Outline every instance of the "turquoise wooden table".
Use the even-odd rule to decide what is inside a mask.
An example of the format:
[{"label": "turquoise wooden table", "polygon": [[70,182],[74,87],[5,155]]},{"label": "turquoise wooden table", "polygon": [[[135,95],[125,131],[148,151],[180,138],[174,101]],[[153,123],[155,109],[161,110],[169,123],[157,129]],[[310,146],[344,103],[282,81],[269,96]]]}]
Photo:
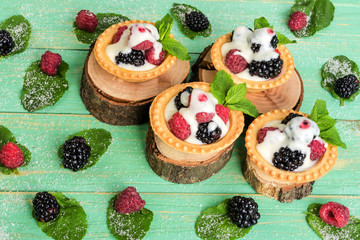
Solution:
[{"label": "turquoise wooden table", "polygon": [[[351,215],[360,217],[360,97],[342,107],[331,95],[320,86],[322,65],[329,59],[337,55],[345,55],[360,65],[360,2],[356,0],[332,0],[336,8],[334,21],[329,27],[308,38],[299,39],[297,44],[287,45],[293,55],[296,66],[304,81],[305,93],[301,111],[309,113],[317,97],[325,100],[332,116],[338,120],[337,128],[348,146],[347,150],[339,149],[339,154],[335,167],[324,177],[315,182],[313,193],[308,197],[292,203],[281,203],[257,194],[245,180],[241,168],[246,153],[243,136],[237,141],[230,162],[217,174],[204,182],[188,185],[173,184],[158,177],[150,168],[145,158],[145,137],[148,125],[118,127],[101,123],[91,116],[84,106],[79,96],[80,80],[89,46],[78,41],[72,31],[72,24],[78,11],[86,8],[96,13],[103,12],[120,13],[130,18],[156,21],[169,12],[173,2],[165,0],[120,1],[46,0],[36,1],[2,1],[0,5],[0,21],[13,15],[22,14],[31,22],[33,30],[28,48],[25,52],[0,61],[0,123],[12,131],[20,142],[29,148],[33,157],[30,165],[22,169],[20,175],[0,175],[0,239],[47,239],[46,235],[40,230],[32,216],[32,200],[37,191],[59,191],[80,201],[87,214],[89,226],[85,239],[114,239],[106,226],[106,209],[111,196],[129,186],[136,187],[146,202],[146,207],[154,212],[154,220],[145,239],[197,239],[194,226],[201,211],[237,194],[253,197],[259,203],[260,221],[244,239],[317,239],[316,235],[307,224],[303,213],[310,203],[336,201],[349,207]],[[181,34],[176,24],[172,31],[177,39],[187,47],[194,63],[202,50],[222,35],[241,25],[252,26],[254,18],[265,16],[275,28],[289,37],[294,38],[287,26],[288,15],[293,2],[286,0],[212,0],[189,1],[183,1],[195,6],[207,14],[212,24],[213,32],[210,37],[191,40]],[[58,52],[71,67],[68,73],[69,89],[56,105],[33,113],[27,113],[21,105],[20,98],[24,74],[29,65],[40,57],[47,50]],[[87,128],[103,128],[111,132],[113,141],[108,150],[94,167],[82,172],[75,173],[61,167],[61,162],[57,155],[57,149],[66,139],[68,135]]]}]

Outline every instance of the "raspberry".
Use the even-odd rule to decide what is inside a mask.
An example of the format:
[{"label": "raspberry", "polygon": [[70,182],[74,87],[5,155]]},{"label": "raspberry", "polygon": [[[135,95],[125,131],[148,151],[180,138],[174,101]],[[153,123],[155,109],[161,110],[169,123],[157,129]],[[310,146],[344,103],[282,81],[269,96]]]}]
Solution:
[{"label": "raspberry", "polygon": [[192,30],[196,32],[199,32],[204,30],[208,28],[209,27],[209,23],[208,18],[202,13],[197,11],[193,11],[188,14],[185,14],[185,22],[188,27]]},{"label": "raspberry", "polygon": [[93,13],[88,10],[82,10],[80,11],[79,11],[76,17],[76,23],[79,29],[81,29],[90,32],[90,33],[95,31],[95,30],[98,25],[98,20],[95,14]]},{"label": "raspberry", "polygon": [[334,91],[339,97],[348,98],[359,90],[359,81],[356,77],[356,76],[351,74],[341,78],[340,78],[335,82]]},{"label": "raspberry", "polygon": [[113,39],[113,44],[118,42],[120,39],[124,31],[128,29],[128,27],[126,26],[122,26],[118,28],[118,30]]},{"label": "raspberry", "polygon": [[197,113],[195,116],[196,119],[198,123],[203,123],[208,122],[212,120],[215,114],[213,113],[199,112],[201,113]]},{"label": "raspberry", "polygon": [[264,141],[264,137],[265,138],[268,131],[272,131],[279,130],[278,128],[272,127],[265,127],[263,128],[258,131],[257,138],[258,143],[262,143]]},{"label": "raspberry", "polygon": [[126,54],[126,53],[119,52],[119,53],[115,58],[117,64],[123,63],[126,64],[130,64],[136,66],[141,66],[145,64],[145,58],[144,53],[140,50],[136,50],[132,49],[131,52]]},{"label": "raspberry", "polygon": [[157,66],[161,64],[163,61],[165,57],[165,54],[163,50],[161,50],[161,51],[157,57],[156,59],[155,56],[155,48],[151,48],[145,51],[145,58],[149,63]]},{"label": "raspberry", "polygon": [[60,212],[60,206],[57,200],[54,196],[47,192],[38,192],[33,200],[34,215],[37,220],[43,222],[48,222],[55,219],[58,215]]},{"label": "raspberry", "polygon": [[290,30],[294,31],[298,31],[306,27],[307,23],[307,18],[306,14],[300,11],[296,11],[291,14],[288,23],[288,27],[289,25]]},{"label": "raspberry", "polygon": [[273,50],[280,55],[278,56],[281,56],[281,52],[277,49]]},{"label": "raspberry", "polygon": [[126,189],[122,191],[116,200],[115,203],[114,207],[117,212],[121,214],[125,214],[132,213],[139,211],[144,207],[145,203],[145,201],[141,199],[141,198],[139,194],[134,187],[127,187]]},{"label": "raspberry", "polygon": [[209,144],[213,143],[220,139],[222,132],[222,131],[217,125],[217,124],[212,121],[208,122],[202,123],[200,123],[198,127],[198,129],[196,133],[196,138],[202,142],[202,143]]},{"label": "raspberry", "polygon": [[230,109],[227,107],[222,106],[224,105],[217,104],[215,107],[216,114],[223,120],[225,124],[228,122]]},{"label": "raspberry", "polygon": [[0,30],[0,55],[5,56],[9,54],[13,49],[15,45],[15,44],[12,37],[11,37],[10,33],[5,30]]},{"label": "raspberry", "polygon": [[320,208],[319,214],[321,218],[325,223],[335,226],[335,227],[342,228],[346,226],[350,218],[350,214],[349,209],[345,206],[336,202],[329,202],[325,204]]},{"label": "raspberry", "polygon": [[248,64],[244,58],[240,55],[234,53],[242,52],[240,50],[236,49],[231,49],[226,55],[225,60],[225,64],[230,71],[235,74],[239,73],[243,71],[247,68]]},{"label": "raspberry", "polygon": [[293,171],[297,169],[299,167],[303,165],[306,155],[301,152],[297,150],[293,151],[290,148],[286,147],[281,147],[279,151],[274,153],[274,156],[272,161],[275,167],[286,171]]},{"label": "raspberry", "polygon": [[70,169],[75,172],[76,172],[84,167],[88,161],[89,158],[91,154],[91,147],[87,145],[85,139],[82,137],[75,136],[65,142],[62,149],[63,159],[63,166],[66,168]]},{"label": "raspberry", "polygon": [[190,126],[179,112],[176,112],[168,122],[170,130],[175,136],[181,140],[184,140],[189,137],[191,133]]},{"label": "raspberry", "polygon": [[325,144],[317,140],[314,140],[307,146],[310,147],[311,151],[310,155],[310,159],[314,161],[319,159],[323,156],[326,151]]},{"label": "raspberry", "polygon": [[285,125],[291,120],[296,117],[303,117],[303,115],[298,114],[294,113],[290,113],[287,117],[286,115],[286,118],[281,121],[281,124],[285,124]]},{"label": "raspberry", "polygon": [[233,222],[240,228],[248,228],[256,224],[257,224],[258,219],[260,218],[260,214],[258,211],[258,205],[252,198],[248,198],[239,196],[234,196],[233,198],[229,200],[227,208],[228,212],[228,214]]},{"label": "raspberry", "polygon": [[62,58],[60,54],[54,53],[53,53],[50,51],[46,51],[41,57],[41,61],[40,66],[42,71],[46,74],[50,76],[54,76],[56,75],[58,71],[58,67],[60,66],[62,62]]},{"label": "raspberry", "polygon": [[255,75],[265,79],[274,78],[278,76],[281,72],[283,64],[283,60],[280,57],[272,59],[269,61],[252,61],[249,67],[249,72],[251,76]]},{"label": "raspberry", "polygon": [[15,144],[11,142],[10,142],[2,146],[0,153],[0,162],[7,168],[14,169],[24,164],[24,157],[22,152],[20,148]]},{"label": "raspberry", "polygon": [[185,107],[186,109],[189,105],[190,101],[190,95],[192,92],[193,88],[189,86],[190,87],[187,87],[182,91],[178,93],[174,100],[177,110],[181,110],[180,109]]},{"label": "raspberry", "polygon": [[132,49],[139,50],[147,50],[153,47],[153,43],[151,41],[147,40],[146,40],[142,42],[133,47],[132,48]]}]

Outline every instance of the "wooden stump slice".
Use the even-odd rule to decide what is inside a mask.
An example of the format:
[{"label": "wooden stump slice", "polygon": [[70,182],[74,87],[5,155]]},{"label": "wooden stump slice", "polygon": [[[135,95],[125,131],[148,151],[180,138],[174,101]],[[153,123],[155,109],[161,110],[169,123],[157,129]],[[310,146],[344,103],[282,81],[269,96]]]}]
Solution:
[{"label": "wooden stump slice", "polygon": [[149,128],[146,139],[146,154],[147,160],[150,166],[155,173],[162,178],[166,180],[171,182],[185,184],[189,184],[202,181],[207,179],[215,174],[221,170],[227,163],[230,159],[232,152],[234,144],[207,159],[200,160],[176,160],[166,157],[159,149],[156,142],[154,133],[150,125]]},{"label": "wooden stump slice", "polygon": [[172,68],[161,75],[148,81],[135,83],[133,82],[127,82],[105,71],[97,62],[91,48],[86,59],[83,73],[81,81],[81,98],[88,111],[96,118],[101,121],[113,125],[128,125],[141,124],[147,122],[149,117],[148,112],[150,106],[155,96],[168,88],[186,81],[188,75],[190,70],[190,63],[186,61],[177,60]]},{"label": "wooden stump slice", "polygon": [[296,199],[298,200],[303,198],[311,194],[313,187],[314,182],[302,183],[303,184],[290,183],[276,179],[272,177],[264,172],[252,161],[248,155],[243,166],[243,173],[245,178],[248,182],[254,189],[258,193],[272,198],[281,202],[285,202],[289,203]]}]

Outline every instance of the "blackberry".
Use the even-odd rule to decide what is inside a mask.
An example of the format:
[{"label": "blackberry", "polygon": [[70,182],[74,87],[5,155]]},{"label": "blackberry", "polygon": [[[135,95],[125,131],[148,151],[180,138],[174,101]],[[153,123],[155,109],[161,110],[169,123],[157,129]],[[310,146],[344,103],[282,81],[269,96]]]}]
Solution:
[{"label": "blackberry", "polygon": [[15,44],[14,43],[13,39],[9,33],[5,30],[0,30],[0,55],[5,56],[9,54],[13,49]]},{"label": "blackberry", "polygon": [[[196,138],[202,142],[202,143],[209,144],[216,142],[219,138],[220,139],[222,131],[213,121],[209,121],[211,122],[201,123],[199,124],[198,129],[196,133]],[[209,124],[215,124],[216,126],[217,127],[213,130],[209,132],[209,128],[208,130]],[[213,127],[215,126],[210,126]]]},{"label": "blackberry", "polygon": [[272,38],[270,43],[273,48],[276,49],[277,47],[277,45],[279,41],[276,35],[275,34]]},{"label": "blackberry", "polygon": [[348,98],[353,94],[359,90],[359,81],[356,77],[356,76],[351,74],[339,79],[335,82],[334,90],[335,92],[339,97]]},{"label": "blackberry", "polygon": [[199,32],[204,30],[208,28],[209,27],[209,23],[208,18],[202,13],[197,11],[193,11],[188,14],[185,14],[185,22],[188,27],[192,30],[196,32]]},{"label": "blackberry", "polygon": [[293,151],[290,148],[286,147],[281,147],[279,151],[279,152],[274,153],[274,156],[272,161],[275,167],[282,170],[289,171],[293,171],[299,167],[303,165],[306,154],[304,154],[297,150]]},{"label": "blackberry", "polygon": [[286,118],[282,120],[281,123],[281,124],[285,124],[285,125],[291,120],[296,117],[303,117],[303,115],[294,113],[290,113],[289,115],[285,117]]},{"label": "blackberry", "polygon": [[119,53],[115,58],[117,64],[123,63],[126,64],[130,64],[136,66],[141,66],[145,64],[145,57],[144,53],[140,50],[138,50],[132,49],[130,53],[126,54],[119,52]]},{"label": "blackberry", "polygon": [[233,38],[234,30],[233,30],[230,36],[230,41],[233,41]]},{"label": "blackberry", "polygon": [[234,196],[233,198],[229,200],[227,210],[228,210],[228,214],[233,222],[239,227],[242,228],[248,228],[256,224],[257,224],[258,219],[260,218],[260,214],[258,211],[258,205],[252,198],[248,198],[239,196]]},{"label": "blackberry", "polygon": [[63,166],[66,168],[70,169],[75,172],[76,172],[84,167],[88,161],[89,158],[91,154],[91,147],[87,145],[85,139],[82,137],[75,136],[65,142],[62,149],[63,159]]},{"label": "blackberry", "polygon": [[176,107],[178,111],[182,108],[187,107],[189,106],[185,106],[181,100],[181,97],[182,93],[186,92],[191,95],[193,88],[189,86],[190,87],[187,87],[182,91],[178,93],[174,100],[175,102]]},{"label": "blackberry", "polygon": [[251,48],[251,49],[254,53],[259,52],[260,48],[261,48],[261,44],[252,43]]},{"label": "blackberry", "polygon": [[251,76],[255,75],[265,79],[277,77],[281,72],[283,64],[283,60],[279,57],[277,58],[272,59],[269,61],[252,61],[249,66],[249,72]]},{"label": "blackberry", "polygon": [[45,191],[43,192],[38,192],[33,200],[34,215],[37,220],[43,222],[48,222],[55,219],[58,215],[60,212],[60,206],[58,202],[54,196],[49,193]]}]

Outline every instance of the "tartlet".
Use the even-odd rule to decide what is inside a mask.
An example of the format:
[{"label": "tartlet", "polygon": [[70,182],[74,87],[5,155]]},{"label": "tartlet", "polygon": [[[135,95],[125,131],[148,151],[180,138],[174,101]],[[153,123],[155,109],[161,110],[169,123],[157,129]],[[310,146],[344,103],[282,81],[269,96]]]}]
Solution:
[{"label": "tartlet", "polygon": [[[118,30],[119,27],[132,24],[139,23],[146,23],[154,25],[155,24],[149,21],[137,20],[132,20],[113,25],[104,31],[98,38],[96,42],[94,47],[94,51],[95,57],[100,66],[105,70],[111,74],[125,81],[132,82],[143,82],[154,78],[162,74],[171,68],[175,63],[177,58],[174,56],[167,53],[163,62],[158,66],[152,69],[145,71],[134,71],[126,69],[120,67],[110,60],[106,53],[106,49],[108,45],[112,44],[113,39]],[[174,36],[170,33],[170,37],[174,38]]]}]

